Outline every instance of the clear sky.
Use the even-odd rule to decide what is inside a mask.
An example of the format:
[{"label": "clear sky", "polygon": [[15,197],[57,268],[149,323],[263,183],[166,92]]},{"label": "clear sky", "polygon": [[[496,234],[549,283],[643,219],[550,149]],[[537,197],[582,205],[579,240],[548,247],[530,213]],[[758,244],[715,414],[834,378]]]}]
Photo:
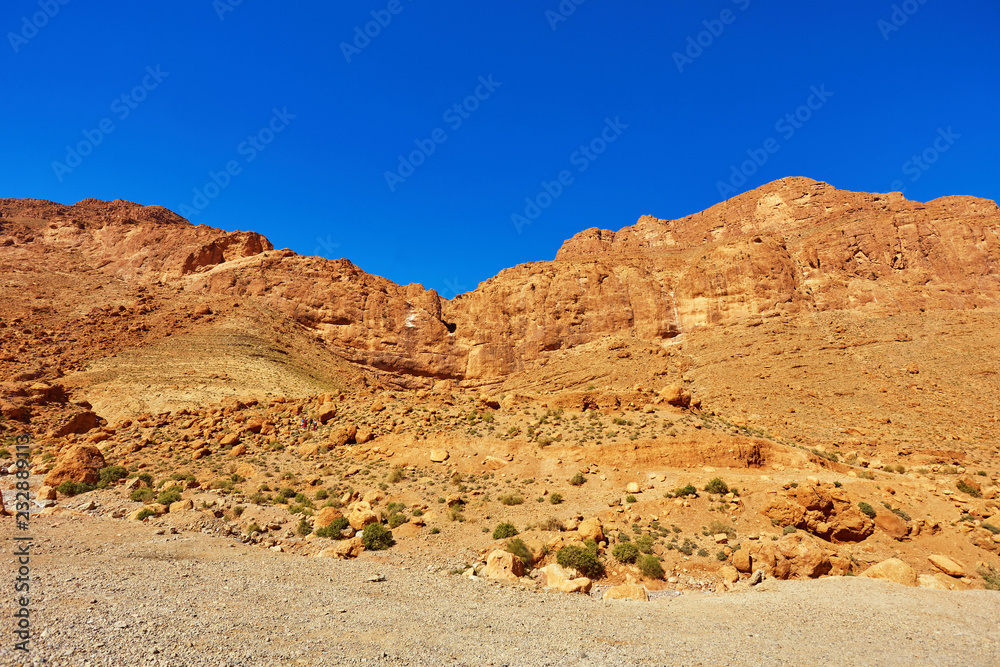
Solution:
[{"label": "clear sky", "polygon": [[164,205],[197,222],[229,230],[252,229],[299,253],[348,258],[365,270],[401,283],[418,282],[450,298],[511,265],[552,258],[563,240],[588,227],[620,229],[644,214],[676,219],[768,181],[791,175],[809,176],[845,189],[881,192],[904,189],[908,198],[922,201],[958,193],[1000,200],[1000,4],[992,0],[844,0],[822,3],[729,0],[628,3],[593,0],[474,2],[403,0],[280,3],[261,0],[101,0],[7,0],[0,11],[2,103],[0,195],[71,203],[90,197]]}]

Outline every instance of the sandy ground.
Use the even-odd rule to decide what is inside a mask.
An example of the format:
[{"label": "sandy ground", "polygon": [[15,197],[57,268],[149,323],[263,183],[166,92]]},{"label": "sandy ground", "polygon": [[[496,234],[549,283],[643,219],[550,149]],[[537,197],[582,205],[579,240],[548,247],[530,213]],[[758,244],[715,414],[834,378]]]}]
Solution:
[{"label": "sandy ground", "polygon": [[964,665],[1000,665],[1000,593],[987,591],[948,592],[908,588],[885,582],[854,578],[785,582],[769,581],[754,589],[722,595],[691,594],[643,602],[602,600],[467,579],[447,572],[455,564],[382,551],[351,561],[300,557],[247,546],[228,539],[193,533],[157,534],[153,527],[108,519],[64,516],[32,518],[32,650],[29,657],[13,652],[12,629],[14,564],[12,519],[2,519],[4,593],[0,613],[6,620],[0,659],[2,665],[301,665],[377,664],[394,665]]}]

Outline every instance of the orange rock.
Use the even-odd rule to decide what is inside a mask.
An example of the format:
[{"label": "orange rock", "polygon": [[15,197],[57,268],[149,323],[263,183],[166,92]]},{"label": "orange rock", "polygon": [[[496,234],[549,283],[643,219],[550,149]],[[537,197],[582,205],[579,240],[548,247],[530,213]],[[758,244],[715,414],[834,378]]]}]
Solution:
[{"label": "orange rock", "polygon": [[67,453],[60,457],[55,468],[47,474],[44,480],[45,486],[56,488],[64,481],[73,481],[91,483],[96,483],[99,479],[99,470],[105,466],[104,456],[98,448],[92,445],[81,444],[73,447]]}]

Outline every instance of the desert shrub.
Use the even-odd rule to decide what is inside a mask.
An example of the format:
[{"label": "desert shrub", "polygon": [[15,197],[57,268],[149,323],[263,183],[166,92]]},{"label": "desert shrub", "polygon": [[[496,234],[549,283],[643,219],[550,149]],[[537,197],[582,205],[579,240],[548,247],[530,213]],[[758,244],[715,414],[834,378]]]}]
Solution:
[{"label": "desert shrub", "polygon": [[716,559],[721,562],[726,560],[729,558],[724,550],[719,550],[716,555]]},{"label": "desert shrub", "polygon": [[549,498],[550,504],[557,505],[563,502],[563,498],[561,494],[557,493],[552,493]]},{"label": "desert shrub", "polygon": [[430,532],[430,534],[438,534],[440,533],[440,529],[437,527],[433,527]]},{"label": "desert shrub", "polygon": [[389,527],[394,529],[403,524],[407,522],[407,518],[402,514],[400,513],[390,514],[388,521]]},{"label": "desert shrub", "polygon": [[61,483],[56,490],[60,493],[67,496],[73,496],[91,491],[94,487],[84,482],[80,482],[68,480]]},{"label": "desert shrub", "polygon": [[704,488],[706,492],[714,494],[723,495],[729,493],[728,485],[719,477],[716,477],[709,481]]},{"label": "desert shrub", "polygon": [[731,524],[718,520],[713,520],[708,527],[708,532],[713,535],[723,533],[727,534],[731,538],[736,538],[736,530]]},{"label": "desert shrub", "polygon": [[152,501],[156,493],[150,488],[146,487],[142,487],[133,490],[130,494],[131,501],[147,503]]},{"label": "desert shrub", "polygon": [[395,467],[387,474],[386,481],[393,484],[398,483],[405,479],[405,475],[400,467]]},{"label": "desert shrub", "polygon": [[651,554],[652,552],[654,540],[651,535],[644,535],[635,539],[635,544],[640,551],[646,554]]},{"label": "desert shrub", "polygon": [[143,521],[147,518],[151,516],[155,516],[155,512],[148,508],[144,508],[138,513],[137,518],[138,521]]},{"label": "desert shrub", "polygon": [[315,500],[326,500],[329,496],[329,492],[324,489],[319,489],[315,495]]},{"label": "desert shrub", "polygon": [[578,472],[569,480],[569,483],[574,486],[579,486],[583,485],[586,481],[586,479],[582,473]]},{"label": "desert shrub", "polygon": [[858,474],[858,478],[869,480],[874,480],[875,478],[873,473],[868,471],[859,471]]},{"label": "desert shrub", "polygon": [[385,550],[394,544],[392,533],[379,523],[373,523],[365,527],[362,534],[362,542],[365,549],[371,551]]},{"label": "desert shrub", "polygon": [[659,561],[655,556],[649,555],[644,555],[639,561],[639,568],[641,573],[646,577],[652,579],[662,579],[664,575],[664,571]]},{"label": "desert shrub", "polygon": [[612,555],[619,563],[635,563],[639,555],[639,550],[636,545],[626,541],[615,545],[612,551]]},{"label": "desert shrub", "polygon": [[987,567],[979,567],[977,571],[984,580],[984,587],[988,590],[1000,591],[1000,572],[993,566],[991,565]]},{"label": "desert shrub", "polygon": [[498,524],[493,532],[492,536],[495,540],[511,538],[517,535],[519,532],[513,524],[507,522]]},{"label": "desert shrub", "polygon": [[298,524],[296,530],[297,534],[301,536],[309,535],[312,531],[312,527],[306,518],[302,518]]},{"label": "desert shrub", "polygon": [[983,522],[981,527],[987,530],[994,534],[1000,534],[1000,528],[997,527],[987,522]]},{"label": "desert shrub", "polygon": [[679,498],[689,496],[697,496],[697,489],[693,485],[689,484],[685,486],[675,489],[673,493],[673,497]]},{"label": "desert shrub", "polygon": [[530,568],[534,561],[534,555],[528,546],[524,543],[522,539],[514,537],[506,542],[506,550],[510,553],[516,556],[523,562],[526,567]]},{"label": "desert shrub", "polygon": [[345,529],[350,525],[346,517],[339,517],[325,527],[317,529],[315,532],[318,537],[321,537],[335,539],[341,539],[341,531]]},{"label": "desert shrub", "polygon": [[448,511],[448,517],[450,521],[456,521],[463,522],[465,521],[465,517],[462,511],[463,511],[464,505],[460,504],[457,504],[450,507]]},{"label": "desert shrub", "polygon": [[637,502],[637,500],[636,496],[629,494],[628,496],[627,494],[626,499],[625,499],[627,503],[633,503]]},{"label": "desert shrub", "polygon": [[684,542],[680,545],[675,548],[679,551],[685,555],[689,556],[693,554],[694,550],[697,545],[693,541],[688,538],[685,538]]},{"label": "desert shrub", "polygon": [[698,550],[697,555],[700,557],[704,558],[709,556],[709,552],[704,548],[702,548]]},{"label": "desert shrub", "polygon": [[547,531],[560,532],[565,531],[565,526],[557,519],[553,517],[549,517],[538,524],[537,528],[540,530]]},{"label": "desert shrub", "polygon": [[563,548],[557,554],[557,563],[563,567],[571,567],[577,570],[582,575],[595,579],[600,577],[604,569],[597,552],[597,545],[592,540],[588,540],[585,546],[571,545]]},{"label": "desert shrub", "polygon": [[973,486],[967,483],[963,480],[959,480],[956,484],[956,488],[960,491],[969,495],[976,498],[981,498],[982,494],[980,490]]},{"label": "desert shrub", "polygon": [[423,516],[424,511],[420,508],[414,508],[411,513],[412,515],[416,517]]},{"label": "desert shrub", "polygon": [[135,477],[146,485],[152,488],[153,484],[153,478],[151,474],[147,472],[142,472],[144,473],[140,473]]},{"label": "desert shrub", "polygon": [[858,506],[861,512],[870,518],[874,518],[876,516],[876,512],[873,507],[869,504],[865,502],[859,502]]},{"label": "desert shrub", "polygon": [[173,485],[161,491],[156,500],[156,502],[162,505],[168,505],[181,500],[181,487]]},{"label": "desert shrub", "polygon": [[251,534],[255,532],[258,533],[262,533],[263,531],[259,525],[254,522],[248,525],[246,530],[247,534]]},{"label": "desert shrub", "polygon": [[127,477],[128,473],[127,469],[122,466],[112,465],[101,469],[99,473],[100,477],[100,481],[106,485],[116,482]]},{"label": "desert shrub", "polygon": [[833,485],[834,483],[835,488],[840,488],[843,486],[841,481],[834,481]]},{"label": "desert shrub", "polygon": [[5,448],[0,448],[0,459],[6,459],[11,458],[11,454],[9,450]]},{"label": "desert shrub", "polygon": [[552,444],[555,440],[555,438],[551,436],[541,436],[536,439],[540,447],[546,447]]},{"label": "desert shrub", "polygon": [[794,533],[798,530],[795,526],[791,525],[788,525],[783,528],[783,534],[787,535],[790,534]]},{"label": "desert shrub", "polygon": [[499,497],[499,500],[503,505],[510,506],[523,504],[524,498],[517,494],[507,494]]}]

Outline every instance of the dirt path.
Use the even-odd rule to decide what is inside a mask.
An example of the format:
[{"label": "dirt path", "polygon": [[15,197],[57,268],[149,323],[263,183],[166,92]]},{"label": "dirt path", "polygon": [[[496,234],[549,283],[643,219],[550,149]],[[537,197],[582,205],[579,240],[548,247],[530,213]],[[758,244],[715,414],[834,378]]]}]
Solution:
[{"label": "dirt path", "polygon": [[[39,517],[33,520],[32,600],[33,651],[27,664],[64,665],[646,665],[669,664],[786,665],[1000,665],[1000,593],[986,591],[950,592],[914,589],[866,579],[836,578],[806,582],[769,582],[751,591],[721,595],[687,595],[647,602],[607,601],[468,580],[419,561],[369,554],[350,562],[290,556],[200,534],[156,535],[154,528],[107,519]],[[0,523],[6,579],[13,580],[12,524],[9,518]],[[13,652],[10,632],[5,629],[0,664],[17,666],[24,657]],[[0,614],[10,620],[13,609],[12,593],[4,594]],[[365,581],[377,573],[386,577],[381,583]]]}]

